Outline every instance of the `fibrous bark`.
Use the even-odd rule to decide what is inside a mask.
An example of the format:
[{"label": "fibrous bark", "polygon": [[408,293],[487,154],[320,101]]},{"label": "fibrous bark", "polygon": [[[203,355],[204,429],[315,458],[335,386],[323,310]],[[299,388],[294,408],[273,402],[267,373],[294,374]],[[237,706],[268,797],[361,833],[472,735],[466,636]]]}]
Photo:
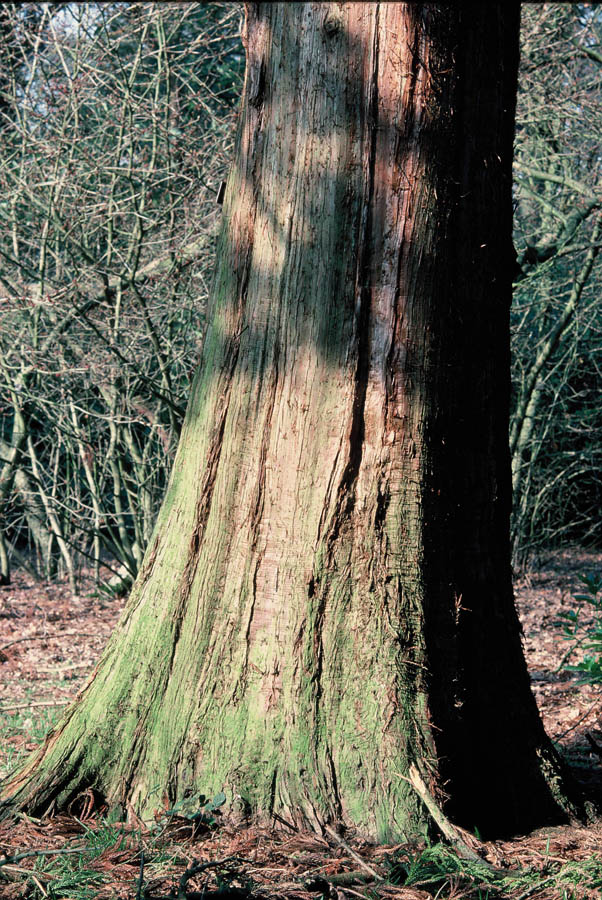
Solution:
[{"label": "fibrous bark", "polygon": [[227,185],[210,321],[167,496],[131,599],[92,680],[38,755],[4,790],[36,811],[92,786],[112,803],[131,804],[141,816],[194,790],[239,795],[258,813],[277,812],[296,822],[350,824],[381,838],[412,836],[428,827],[428,813],[406,779],[412,763],[451,817],[485,835],[561,818],[571,811],[559,761],[543,731],[529,686],[512,594],[509,554],[508,358],[511,261],[511,156],[518,27],[518,10],[497,4],[279,3],[248,5],[245,32],[247,71],[235,161]]}]

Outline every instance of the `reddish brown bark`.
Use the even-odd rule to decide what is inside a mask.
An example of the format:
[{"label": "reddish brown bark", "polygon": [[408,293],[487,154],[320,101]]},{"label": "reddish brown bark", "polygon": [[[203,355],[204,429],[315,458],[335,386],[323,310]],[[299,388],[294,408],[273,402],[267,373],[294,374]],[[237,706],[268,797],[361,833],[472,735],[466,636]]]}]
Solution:
[{"label": "reddish brown bark", "polygon": [[280,3],[248,5],[245,31],[248,62],[236,157],[227,187],[210,323],[166,502],[131,601],[92,683],[35,763],[8,786],[20,802],[36,809],[54,797],[61,803],[90,783],[113,802],[134,803],[142,814],[157,804],[155,785],[173,801],[192,790],[237,792],[259,813],[279,812],[298,822],[351,824],[382,838],[409,836],[428,827],[428,813],[405,779],[412,763],[458,822],[490,834],[525,828],[577,811],[566,794],[561,764],[544,733],[529,686],[512,594],[509,554],[508,361],[511,260],[511,158],[518,29],[518,9],[495,4]]}]

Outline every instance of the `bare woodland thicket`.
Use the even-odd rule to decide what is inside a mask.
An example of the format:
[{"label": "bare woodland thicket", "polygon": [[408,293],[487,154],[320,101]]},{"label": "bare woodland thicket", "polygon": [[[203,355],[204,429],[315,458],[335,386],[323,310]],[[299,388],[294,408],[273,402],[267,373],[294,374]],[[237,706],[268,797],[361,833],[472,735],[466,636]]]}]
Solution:
[{"label": "bare woodland thicket", "polygon": [[0,76],[0,226],[1,508],[0,551],[3,580],[8,579],[10,560],[46,577],[60,571],[68,574],[75,588],[78,569],[106,560],[134,575],[149,537],[177,441],[204,323],[203,314],[213,260],[216,195],[228,163],[242,64],[239,6],[232,4],[69,4],[59,13],[52,4],[3,5],[0,18],[3,70]]},{"label": "bare woodland thicket", "polygon": [[515,562],[524,563],[533,552],[564,540],[600,545],[602,541],[602,417],[599,398],[602,385],[602,311],[599,297],[602,269],[599,253],[602,243],[601,225],[602,41],[602,15],[599,7],[589,4],[524,4],[522,11],[522,59],[520,72],[515,149],[515,240],[518,262],[513,308],[513,374],[514,406],[510,436],[513,465]]},{"label": "bare woodland thicket", "polygon": [[[113,583],[125,586],[138,569],[165,488],[204,331],[204,309],[212,275],[215,225],[220,213],[215,197],[229,164],[244,60],[239,37],[241,10],[237,4],[71,4],[64,6],[2,3],[0,17],[0,581],[9,581],[11,567],[23,566],[43,578],[67,573],[75,591],[82,566],[98,572],[102,560],[121,574]],[[538,550],[562,540],[600,543],[602,415],[599,408],[602,320],[595,286],[600,283],[600,10],[591,4],[524,4],[516,146],[515,237],[518,259],[513,317],[514,387],[511,441],[515,493],[514,544],[516,563],[523,564]]]}]

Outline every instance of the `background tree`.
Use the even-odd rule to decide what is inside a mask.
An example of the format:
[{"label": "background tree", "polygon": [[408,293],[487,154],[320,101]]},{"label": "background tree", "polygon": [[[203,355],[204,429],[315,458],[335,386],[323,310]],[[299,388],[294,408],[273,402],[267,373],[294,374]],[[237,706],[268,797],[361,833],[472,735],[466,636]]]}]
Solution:
[{"label": "background tree", "polygon": [[[42,12],[31,3],[19,15],[15,4],[5,3],[0,8],[0,57],[2,61],[0,68],[0,128],[2,135],[15,127],[15,108],[10,98],[24,91],[27,79],[27,67],[30,62],[33,48],[35,53],[44,38],[44,29],[39,27]],[[11,493],[19,452],[25,438],[21,408],[14,392],[9,390],[6,383],[0,397],[8,391],[12,405],[11,442],[7,444],[3,439],[0,445],[0,457],[3,463],[0,473],[0,512],[6,506],[6,502]],[[10,580],[10,561],[1,521],[0,522],[0,584],[7,584]],[[36,41],[19,40],[19,34],[30,38],[32,33],[37,34]]]},{"label": "background tree", "polygon": [[68,803],[87,787],[141,815],[193,793],[223,786],[263,815],[277,810],[295,822],[352,824],[381,838],[408,837],[427,828],[429,815],[405,778],[416,764],[431,793],[462,823],[492,834],[560,819],[572,810],[559,759],[545,735],[529,687],[512,595],[509,554],[510,477],[508,449],[511,168],[519,9],[495,4],[458,5],[365,3],[299,4],[248,4],[246,29],[247,69],[236,155],[228,180],[208,329],[166,498],[125,613],[91,681],[37,756],[5,785],[3,794],[34,811]]},{"label": "background tree", "polygon": [[2,295],[0,299],[0,384],[3,401],[0,420],[0,558],[2,578],[8,579],[10,555],[48,577],[57,570],[68,573],[75,591],[78,566],[112,559],[134,575],[153,526],[180,429],[189,382],[204,324],[207,267],[214,250],[215,197],[230,150],[233,110],[238,99],[241,62],[238,7],[230,4],[119,4],[3,5],[0,21],[5,49],[0,66],[0,243]]},{"label": "background tree", "polygon": [[601,248],[600,135],[602,128],[602,101],[600,81],[602,15],[598,6],[586,4],[524,4],[515,161],[515,236],[520,270],[513,306],[513,411],[511,433],[514,503],[513,539],[515,563],[524,564],[535,551],[569,539],[600,546],[602,495],[602,419],[600,411],[602,314],[598,296],[601,277]]}]

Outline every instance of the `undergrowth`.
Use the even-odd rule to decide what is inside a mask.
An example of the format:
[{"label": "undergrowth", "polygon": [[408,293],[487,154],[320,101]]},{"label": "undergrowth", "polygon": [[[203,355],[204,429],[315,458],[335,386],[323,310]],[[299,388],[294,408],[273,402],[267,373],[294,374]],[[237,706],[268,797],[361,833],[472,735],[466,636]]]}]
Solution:
[{"label": "undergrowth", "polygon": [[[28,900],[88,900],[99,897],[115,897],[114,887],[129,885],[127,896],[143,900],[147,896],[168,898],[167,892],[155,893],[156,886],[180,880],[179,898],[186,900],[185,875],[200,834],[217,828],[220,809],[226,798],[221,792],[212,799],[201,796],[177,803],[144,834],[127,829],[125,825],[102,817],[92,825],[79,821],[79,833],[58,850],[32,851],[29,855],[29,867],[23,865],[27,852],[0,861],[0,897],[4,897],[3,886],[11,889],[20,884]],[[592,900],[602,897],[602,854],[594,854],[588,859],[562,861],[544,854],[539,867],[520,865],[517,856],[496,867],[460,859],[450,847],[437,842],[418,851],[406,848],[382,855],[384,881],[341,887],[331,884],[313,896],[322,900],[391,900],[392,896],[420,897],[444,900]],[[577,673],[581,682],[602,685],[602,576],[580,576],[582,592],[575,595],[576,607],[560,614],[564,640],[569,644],[557,668]],[[29,749],[41,743],[62,712],[61,708],[32,709],[0,712],[0,779],[6,777],[23,759]],[[291,892],[290,875],[286,890],[278,889],[287,872],[270,867],[274,882],[256,884],[246,875],[244,862],[224,869],[227,859],[207,864],[214,867],[211,887],[227,894],[233,879],[248,886],[248,896],[263,900],[271,897],[312,898],[309,872],[298,878],[298,888]],[[5,896],[22,896],[13,892]]]},{"label": "undergrowth", "polygon": [[38,710],[33,707],[13,711],[9,709],[3,712],[0,707],[0,780],[8,776],[22,762],[33,747],[42,743],[46,735],[59,719],[63,709],[60,703],[55,707],[44,707]]},{"label": "undergrowth", "polygon": [[114,865],[119,866],[122,879],[124,866],[131,870],[132,896],[137,895],[144,897],[138,877],[141,855],[148,854],[148,861],[143,870],[146,880],[160,876],[164,868],[173,868],[173,863],[179,854],[173,847],[170,851],[154,846],[146,847],[141,835],[126,830],[123,824],[102,819],[96,827],[89,827],[82,823],[83,834],[66,845],[64,853],[40,856],[36,861],[30,881],[32,900],[90,900],[99,896],[99,889],[113,881],[115,877]]},{"label": "undergrowth", "polygon": [[[579,674],[579,683],[602,684],[602,595],[602,575],[580,575],[579,578],[583,586],[583,593],[575,594],[576,607],[559,613],[561,624],[563,628],[562,638],[569,643],[569,647],[562,657],[557,670],[563,669]],[[581,659],[575,663],[570,662],[577,651],[582,651]]]},{"label": "undergrowth", "polygon": [[[499,868],[482,862],[461,860],[449,846],[439,843],[420,850],[399,849],[386,856],[382,869],[383,881],[370,884],[363,879],[353,887],[330,884],[327,876],[320,879],[321,889],[311,888],[307,872],[297,878],[294,890],[285,866],[275,868],[268,855],[267,866],[273,880],[266,884],[252,880],[244,871],[250,861],[230,858],[196,865],[196,870],[212,869],[213,874],[209,889],[212,897],[218,890],[226,900],[230,894],[256,900],[315,898],[319,900],[379,900],[429,898],[433,900],[593,900],[602,896],[602,857],[597,854],[586,860],[561,862],[556,859],[543,859],[540,867]],[[154,838],[127,830],[123,825],[102,820],[93,828],[81,823],[83,832],[61,850],[39,855],[32,870],[23,873],[24,896],[36,900],[90,900],[97,897],[127,896],[113,892],[116,887],[123,889],[126,879],[128,898],[174,898],[176,894],[167,892],[166,883],[180,882],[179,899],[186,900],[186,872],[190,872],[191,846],[185,845],[180,849],[172,840],[163,846],[160,839],[166,837],[164,829],[156,829]],[[232,884],[245,885],[244,890],[232,891]],[[253,862],[254,876],[259,870],[258,862]],[[0,884],[3,863],[0,859]],[[120,870],[118,883],[115,865]],[[205,879],[204,895],[209,882]]]},{"label": "undergrowth", "polygon": [[505,869],[491,867],[487,870],[483,864],[460,859],[451,848],[443,844],[435,844],[414,855],[404,851],[389,862],[388,880],[394,884],[421,889],[438,900],[512,900],[524,900],[528,897],[534,900],[593,900],[602,896],[602,856],[593,856],[587,860],[569,861],[562,863],[555,861],[545,862],[542,869],[530,868]]}]

